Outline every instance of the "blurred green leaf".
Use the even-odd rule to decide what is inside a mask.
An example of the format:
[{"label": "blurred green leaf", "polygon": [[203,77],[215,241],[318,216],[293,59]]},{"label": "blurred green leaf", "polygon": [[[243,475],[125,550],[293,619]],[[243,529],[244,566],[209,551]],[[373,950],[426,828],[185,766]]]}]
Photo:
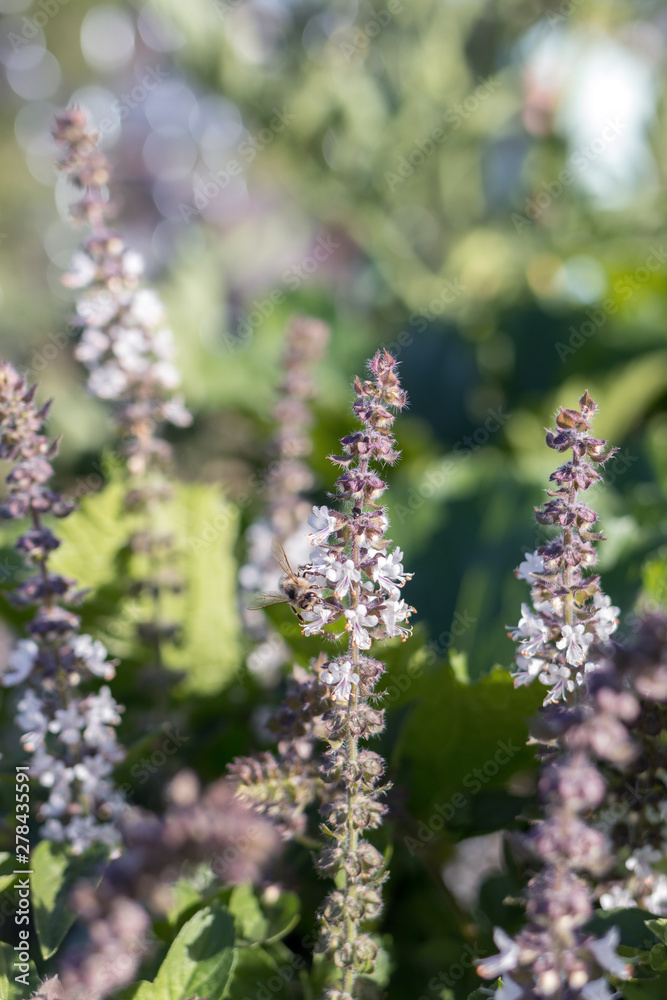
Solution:
[{"label": "blurred green leaf", "polygon": [[232,917],[221,903],[216,902],[197,912],[183,927],[174,940],[162,963],[153,983],[142,982],[127,996],[135,1000],[185,1000],[188,996],[206,997],[210,1000],[220,1000],[227,995],[237,956],[234,946],[234,931]]},{"label": "blurred green leaf", "polygon": [[[176,484],[173,498],[161,506],[152,527],[173,536],[174,552],[170,565],[183,579],[183,587],[175,593],[165,588],[160,596],[159,619],[179,625],[182,630],[178,641],[162,643],[161,660],[168,669],[185,674],[179,692],[201,695],[216,693],[231,681],[240,664],[239,629],[236,596],[236,569],[232,553],[238,530],[238,511],[222,500],[215,486]],[[112,654],[124,659],[145,659],[149,653],[136,640],[136,625],[153,619],[156,612],[149,595],[130,596],[131,580],[149,578],[152,570],[144,557],[127,552],[129,536],[144,525],[140,517],[123,510],[124,484],[115,480],[100,493],[85,498],[79,511],[59,526],[63,544],[53,557],[54,570],[70,576],[93,591],[82,610],[83,624],[103,640]]]},{"label": "blurred green leaf", "polygon": [[[27,963],[29,967],[27,974],[22,968],[15,967],[14,963],[18,962],[17,953],[10,944],[0,941],[0,1000],[22,1000],[33,993],[37,986],[38,979],[36,970],[33,961]],[[23,977],[21,982],[16,981],[17,976]]]},{"label": "blurred green leaf", "polygon": [[533,753],[526,745],[529,720],[543,700],[544,692],[539,684],[515,689],[509,673],[501,668],[494,669],[491,674],[474,684],[462,683],[448,664],[439,664],[427,673],[417,657],[413,662],[413,678],[406,674],[410,682],[398,703],[412,703],[395,752],[395,757],[401,768],[402,781],[410,790],[411,807],[420,819],[434,819],[434,829],[440,830],[481,791],[504,787],[516,772],[535,768]]},{"label": "blurred green leaf", "polygon": [[81,855],[73,855],[68,846],[42,840],[31,853],[32,874],[30,878],[33,914],[42,957],[49,958],[59,947],[77,917],[69,904],[69,898],[74,887],[80,880],[100,880],[104,863],[108,857],[108,848],[102,845],[93,846]]}]

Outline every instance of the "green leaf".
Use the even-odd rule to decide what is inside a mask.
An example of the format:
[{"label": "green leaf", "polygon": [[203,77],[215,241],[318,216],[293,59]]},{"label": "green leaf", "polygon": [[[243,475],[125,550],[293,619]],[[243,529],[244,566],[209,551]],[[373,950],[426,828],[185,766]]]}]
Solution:
[{"label": "green leaf", "polygon": [[654,933],[658,940],[664,944],[667,944],[667,919],[663,918],[653,919],[646,920],[645,925]]},{"label": "green leaf", "polygon": [[624,1000],[663,1000],[667,994],[667,974],[663,973],[654,978],[642,980],[634,980],[630,982],[623,983],[622,988],[622,993]]},{"label": "green leaf", "polygon": [[232,554],[238,531],[238,512],[235,507],[222,501],[217,487],[199,484],[177,486],[169,518],[170,529],[175,535],[177,547],[185,553],[182,571],[186,584],[182,595],[172,595],[165,603],[166,613],[176,621],[181,623],[183,630],[183,643],[167,651],[166,664],[170,669],[185,671],[186,678],[182,686],[182,692],[203,695],[220,691],[233,679],[240,664],[239,625],[237,606],[236,566]]},{"label": "green leaf", "polygon": [[[236,568],[232,554],[238,530],[238,510],[222,500],[217,488],[206,484],[177,484],[173,496],[156,511],[151,527],[172,537],[174,550],[169,565],[183,580],[183,587],[176,593],[164,588],[160,600],[161,620],[178,625],[182,630],[177,642],[164,642],[161,651],[163,664],[169,669],[186,675],[178,690],[183,694],[211,694],[222,690],[233,678],[240,662],[239,627],[236,594]],[[125,660],[146,660],[151,654],[150,648],[137,640],[136,624],[154,618],[152,599],[145,588],[139,596],[130,596],[132,581],[144,579],[150,571],[145,556],[129,552],[127,542],[132,533],[146,527],[140,515],[123,510],[124,485],[116,479],[101,492],[84,498],[80,510],[58,526],[63,545],[53,554],[52,565],[56,571],[72,577],[81,585],[93,591],[82,607],[82,627],[101,639],[113,655]]]},{"label": "green leaf", "polygon": [[98,844],[81,855],[73,856],[65,845],[42,840],[31,853],[32,876],[31,881],[33,915],[42,957],[47,960],[57,950],[77,917],[69,904],[69,897],[76,883],[83,879],[100,879],[104,863],[108,857],[108,848]]},{"label": "green leaf", "polygon": [[305,961],[301,955],[292,955],[289,961],[278,962],[261,947],[241,947],[238,952],[238,960],[230,986],[229,1000],[245,1000],[250,997],[256,998],[261,996],[271,1000],[281,1000],[293,995],[288,984],[299,978],[299,973],[305,966]]},{"label": "green leaf", "polygon": [[246,941],[261,942],[266,938],[268,927],[268,921],[264,915],[250,883],[245,883],[234,888],[231,894],[229,902],[229,911],[233,917],[238,937]]},{"label": "green leaf", "polygon": [[282,892],[275,901],[268,902],[264,898],[261,903],[255,895],[251,884],[247,883],[234,888],[230,896],[229,909],[234,918],[237,935],[246,941],[261,944],[268,944],[279,940],[291,931],[299,921],[300,911],[300,899],[295,893]]},{"label": "green leaf", "polygon": [[663,971],[667,970],[667,947],[663,944],[657,944],[650,950],[649,960],[651,967],[654,971]]},{"label": "green leaf", "polygon": [[268,930],[264,943],[271,943],[279,940],[286,936],[298,923],[300,918],[301,904],[299,896],[292,892],[282,892],[276,900],[270,903],[263,899],[262,904],[264,912],[268,921]]},{"label": "green leaf", "polygon": [[[398,739],[395,754],[401,768],[400,782],[411,790],[411,807],[420,820],[419,828],[426,843],[447,825],[459,825],[477,803],[476,796],[494,789],[503,788],[515,773],[536,767],[532,751],[527,747],[528,721],[543,699],[543,690],[537,685],[515,689],[508,671],[498,668],[475,684],[462,683],[448,664],[440,664],[427,673],[416,658],[403,675],[406,679],[404,698],[393,699],[399,713],[410,711]],[[391,673],[388,680],[388,691],[397,683]],[[393,724],[390,710],[389,725]]]},{"label": "green leaf", "polygon": [[[20,1000],[31,995],[36,988],[38,979],[36,970],[32,961],[28,963],[29,969],[26,974],[21,967],[14,967],[14,962],[18,961],[17,954],[11,945],[0,941],[0,1000]],[[16,982],[16,976],[26,977],[24,982]]]},{"label": "green leaf", "polygon": [[205,997],[209,1000],[221,1000],[226,995],[236,962],[237,953],[234,944],[234,927],[232,919],[226,908],[217,901],[197,912],[182,928],[168,951],[153,983],[140,983],[132,996],[132,1000],[181,1000],[192,996]]}]

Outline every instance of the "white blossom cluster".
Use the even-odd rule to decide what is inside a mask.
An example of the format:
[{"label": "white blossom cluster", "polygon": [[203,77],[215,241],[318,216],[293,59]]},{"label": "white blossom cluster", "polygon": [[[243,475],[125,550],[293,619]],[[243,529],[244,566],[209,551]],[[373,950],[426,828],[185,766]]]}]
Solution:
[{"label": "white blossom cluster", "polygon": [[529,553],[516,571],[517,578],[529,581],[533,587],[533,609],[523,602],[521,606],[521,617],[516,627],[510,627],[510,635],[518,645],[516,660],[517,666],[512,675],[516,686],[529,684],[536,678],[549,689],[545,704],[562,700],[584,682],[585,677],[595,666],[587,657],[592,643],[607,641],[618,626],[619,608],[612,605],[610,598],[598,590],[589,604],[575,615],[573,624],[566,623],[563,597],[545,594],[545,584],[553,578],[540,553]]},{"label": "white blossom cluster", "polygon": [[[332,511],[326,506],[314,507],[307,521],[312,530],[307,537],[313,548],[310,563],[301,570],[322,596],[314,610],[302,612],[305,636],[321,633],[328,624],[344,616],[346,629],[360,650],[369,650],[373,639],[406,638],[412,629],[405,623],[414,610],[401,598],[401,589],[412,576],[405,572],[402,563],[403,553],[397,548],[388,553],[382,546],[382,536],[389,523],[383,513],[374,514],[369,521],[373,530],[356,537],[355,542],[359,555],[356,567],[349,551],[339,543],[328,544],[330,537],[338,532],[342,525],[344,516]],[[348,659],[343,658],[329,663],[329,669],[322,676],[325,683],[333,685],[332,700],[345,703],[359,678]],[[348,599],[354,586],[361,596],[354,607]]]},{"label": "white blossom cluster", "polygon": [[80,295],[76,304],[77,321],[84,327],[74,355],[89,370],[88,387],[93,395],[106,400],[160,399],[160,406],[153,416],[178,426],[188,426],[192,421],[181,397],[173,394],[182,381],[174,360],[173,331],[167,326],[163,305],[154,290],[138,287],[145,266],[141,254],[125,249],[121,238],[114,236],[103,241],[90,239],[86,248],[75,253],[68,273],[63,276],[63,283],[69,288],[88,291]]},{"label": "white blossom cluster", "polygon": [[667,857],[667,803],[661,802],[658,808],[662,825],[663,840],[661,849],[647,845],[634,849],[625,862],[628,875],[624,882],[612,884],[600,897],[600,906],[606,910],[622,907],[633,907],[641,903],[642,907],[652,913],[667,917],[667,876],[655,867]]},{"label": "white blossom cluster", "polygon": [[75,636],[60,651],[62,656],[72,656],[67,682],[58,686],[61,693],[57,700],[49,694],[38,670],[40,650],[34,640],[19,640],[9,659],[8,668],[2,676],[3,687],[14,687],[27,682],[28,687],[18,703],[16,723],[22,733],[21,744],[31,756],[30,773],[48,792],[48,799],[39,806],[39,818],[44,821],[41,831],[43,837],[56,842],[69,841],[75,854],[83,853],[93,842],[101,842],[115,848],[119,840],[118,821],[125,802],[113,784],[112,770],[125,755],[115,739],[122,709],[113,698],[107,685],[102,686],[98,692],[81,695],[75,684],[90,675],[110,680],[115,676],[115,670],[102,643],[83,633]]}]

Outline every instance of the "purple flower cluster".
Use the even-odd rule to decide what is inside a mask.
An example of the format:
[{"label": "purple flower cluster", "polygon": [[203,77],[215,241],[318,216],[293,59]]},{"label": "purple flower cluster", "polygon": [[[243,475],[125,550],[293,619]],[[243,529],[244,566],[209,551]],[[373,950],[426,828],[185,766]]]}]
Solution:
[{"label": "purple flower cluster", "polygon": [[566,1000],[610,1000],[614,994],[607,979],[628,979],[631,969],[615,952],[621,935],[614,927],[601,939],[583,929],[594,913],[593,883],[607,873],[612,864],[611,844],[594,820],[595,812],[606,799],[607,786],[598,764],[628,765],[635,753],[627,726],[635,720],[639,705],[601,658],[619,613],[601,591],[599,577],[584,573],[597,562],[592,542],[604,537],[591,529],[598,515],[578,497],[602,478],[596,468],[615,452],[590,434],[595,405],[586,392],[579,402],[579,410],[559,410],[556,430],[547,432],[547,445],[560,452],[570,450],[573,456],[550,477],[556,488],[548,491],[550,499],[537,512],[538,523],[558,526],[562,531],[525,560],[516,574],[532,582],[533,610],[523,606],[520,626],[511,633],[519,644],[515,684],[529,683],[536,675],[550,689],[532,735],[541,748],[542,765],[539,786],[543,816],[521,840],[523,850],[538,870],[525,889],[527,924],[514,939],[498,928],[493,936],[501,953],[480,963],[477,971],[485,979],[503,978],[496,1000],[540,1000],[554,996]]},{"label": "purple flower cluster", "polygon": [[320,506],[309,519],[311,544],[316,548],[310,563],[299,571],[309,579],[320,598],[314,610],[303,612],[305,634],[321,633],[332,622],[343,621],[349,636],[347,653],[330,659],[320,677],[329,687],[332,708],[324,715],[328,746],[320,771],[331,792],[320,808],[325,822],[322,828],[329,842],[320,855],[319,870],[338,883],[325,899],[321,913],[322,931],[321,948],[341,971],[340,986],[329,991],[329,1000],[351,1000],[359,977],[373,973],[378,948],[371,936],[363,931],[363,925],[377,918],[382,908],[381,885],[387,877],[381,853],[366,839],[365,833],[380,826],[387,808],[381,800],[387,787],[383,782],[384,762],[375,752],[359,747],[359,741],[378,734],[384,727],[384,713],[371,702],[376,701],[375,687],[384,670],[381,663],[367,654],[373,639],[404,638],[411,632],[406,622],[413,610],[401,599],[401,590],[409,576],[403,569],[400,550],[389,551],[386,514],[379,502],[387,486],[370,463],[394,464],[399,457],[392,431],[394,413],[406,406],[406,395],[399,383],[396,360],[385,351],[379,351],[369,364],[371,380],[354,382],[357,395],[353,408],[362,426],[342,439],[343,453],[331,459],[344,470],[336,484],[339,493],[352,509],[344,513]]},{"label": "purple flower cluster", "polygon": [[[409,575],[404,572],[401,550],[390,550],[387,515],[380,502],[387,486],[371,463],[394,464],[400,456],[392,432],[395,411],[406,406],[406,394],[400,386],[395,358],[380,350],[369,364],[371,379],[354,381],[357,394],[353,409],[362,427],[342,439],[343,453],[331,458],[343,471],[335,485],[349,509],[344,512],[324,506],[314,508],[308,520],[311,530],[307,537],[314,550],[308,563],[297,570],[309,583],[308,608],[298,608],[304,634],[323,634],[335,641],[348,633],[348,648],[343,655],[317,658],[309,674],[297,669],[277,721],[280,754],[236,761],[230,770],[237,783],[237,795],[277,822],[286,836],[304,837],[304,811],[314,800],[319,803],[327,845],[319,855],[319,872],[337,882],[322,904],[320,948],[340,971],[338,984],[327,991],[327,1000],[351,1000],[360,982],[374,971],[378,947],[363,926],[377,918],[382,910],[382,885],[387,876],[381,853],[366,839],[365,832],[380,827],[387,808],[381,799],[388,786],[383,780],[385,766],[381,756],[360,746],[360,741],[381,733],[384,727],[384,712],[375,705],[379,697],[375,689],[385,667],[367,653],[373,641],[396,637],[405,639],[410,632],[407,620],[413,611],[400,596]],[[321,739],[328,745],[319,763],[313,758],[314,744]]]},{"label": "purple flower cluster", "polygon": [[128,467],[133,475],[142,475],[154,464],[164,464],[170,457],[170,447],[158,434],[159,427],[166,422],[183,428],[192,422],[178,391],[180,374],[174,363],[173,334],[167,325],[163,306],[155,292],[140,286],[144,265],[140,254],[126,248],[122,239],[106,227],[114,208],[108,196],[109,164],[97,147],[98,135],[89,129],[85,113],[79,108],[70,108],[56,117],[54,137],[63,150],[59,169],[84,193],[73,209],[75,218],[89,225],[91,232],[62,281],[68,288],[85,290],[77,300],[75,323],[83,332],[75,352],[77,359],[89,370],[88,387],[92,394],[102,399],[114,401],[116,422],[125,444]]},{"label": "purple flower cluster", "polygon": [[593,644],[607,641],[616,628],[618,611],[601,589],[599,577],[588,572],[596,563],[597,557],[593,543],[605,537],[593,528],[598,516],[579,496],[602,478],[598,470],[618,449],[605,450],[607,443],[592,436],[590,423],[597,407],[586,392],[579,401],[579,410],[561,408],[556,419],[556,429],[547,432],[546,445],[561,453],[571,450],[571,457],[549,477],[555,486],[547,492],[550,499],[535,511],[538,523],[557,527],[560,533],[527,556],[515,574],[531,583],[532,608],[522,604],[522,615],[517,627],[511,629],[510,635],[518,643],[517,668],[513,674],[515,685],[529,684],[537,677],[549,690],[544,703],[567,700],[582,683],[593,666],[589,653]]},{"label": "purple flower cluster", "polygon": [[29,527],[16,539],[15,546],[32,572],[9,597],[18,607],[35,607],[34,617],[25,625],[29,638],[18,640],[1,679],[4,687],[26,686],[18,703],[16,720],[23,733],[21,742],[31,757],[30,772],[48,792],[48,799],[40,805],[38,815],[43,822],[42,835],[50,840],[70,842],[76,854],[95,841],[117,844],[117,819],[125,805],[111,778],[114,765],[123,757],[114,733],[122,712],[105,684],[96,692],[81,694],[80,684],[94,678],[113,679],[116,670],[102,644],[79,632],[79,618],[67,608],[78,603],[82,596],[74,581],[51,570],[50,555],[61,543],[44,521],[44,516],[67,517],[74,505],[49,488],[57,446],[41,432],[50,404],[38,410],[34,403],[35,387],[30,388],[9,363],[0,364],[0,458],[11,461],[7,497],[0,506],[0,518],[29,520]]},{"label": "purple flower cluster", "polygon": [[628,979],[632,968],[615,952],[621,935],[615,926],[601,939],[583,929],[595,912],[593,884],[606,874],[613,862],[610,841],[594,822],[594,811],[605,801],[607,787],[598,765],[627,766],[636,754],[628,729],[639,713],[636,699],[615,676],[601,664],[587,682],[588,696],[575,707],[546,706],[535,734],[542,744],[544,757],[539,786],[544,816],[521,841],[527,857],[541,867],[525,889],[525,902],[528,924],[513,938],[497,928],[493,937],[501,953],[481,962],[477,972],[484,978],[493,979],[502,975],[502,985],[496,994],[497,1000],[540,1000],[551,997],[588,1000],[612,1000],[614,993],[607,979]]}]

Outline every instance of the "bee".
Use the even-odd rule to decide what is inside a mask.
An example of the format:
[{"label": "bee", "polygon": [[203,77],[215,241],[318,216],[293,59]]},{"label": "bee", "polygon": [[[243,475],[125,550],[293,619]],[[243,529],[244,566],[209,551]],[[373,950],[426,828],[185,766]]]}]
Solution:
[{"label": "bee", "polygon": [[256,610],[281,603],[289,603],[299,620],[303,623],[303,619],[300,612],[314,610],[320,599],[317,591],[306,577],[297,575],[292,568],[280,540],[273,538],[271,552],[273,557],[279,565],[284,574],[279,583],[280,592],[267,592],[256,596],[248,605],[249,610]]}]

